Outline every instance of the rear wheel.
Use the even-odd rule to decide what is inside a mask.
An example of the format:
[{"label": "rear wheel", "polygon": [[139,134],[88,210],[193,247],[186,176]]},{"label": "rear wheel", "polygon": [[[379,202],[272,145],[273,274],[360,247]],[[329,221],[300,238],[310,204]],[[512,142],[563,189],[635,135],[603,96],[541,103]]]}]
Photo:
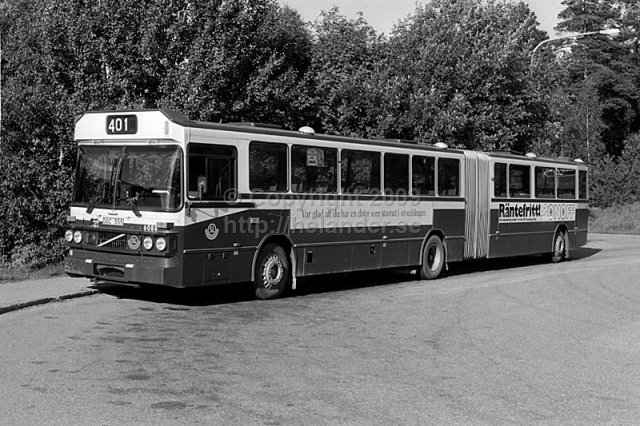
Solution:
[{"label": "rear wheel", "polygon": [[434,279],[438,277],[442,271],[445,261],[445,255],[444,246],[441,239],[437,236],[433,235],[428,239],[423,251],[422,264],[420,271],[420,277],[423,279]]},{"label": "rear wheel", "polygon": [[566,242],[565,233],[562,231],[557,231],[554,237],[553,244],[553,251],[551,255],[551,260],[554,264],[560,262],[566,258]]},{"label": "rear wheel", "polygon": [[280,246],[276,244],[268,244],[260,250],[257,260],[256,267],[254,284],[256,297],[263,300],[273,299],[281,296],[288,286],[291,278],[289,259],[284,249]]}]

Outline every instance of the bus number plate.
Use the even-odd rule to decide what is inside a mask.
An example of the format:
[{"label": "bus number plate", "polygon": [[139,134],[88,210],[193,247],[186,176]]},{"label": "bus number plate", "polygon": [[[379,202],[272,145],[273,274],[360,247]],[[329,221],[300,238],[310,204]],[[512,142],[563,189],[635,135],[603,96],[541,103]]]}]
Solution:
[{"label": "bus number plate", "polygon": [[124,226],[124,218],[110,217],[104,217],[103,220],[103,225],[116,226]]},{"label": "bus number plate", "polygon": [[135,134],[137,131],[137,116],[133,115],[108,115],[106,118],[106,134]]}]

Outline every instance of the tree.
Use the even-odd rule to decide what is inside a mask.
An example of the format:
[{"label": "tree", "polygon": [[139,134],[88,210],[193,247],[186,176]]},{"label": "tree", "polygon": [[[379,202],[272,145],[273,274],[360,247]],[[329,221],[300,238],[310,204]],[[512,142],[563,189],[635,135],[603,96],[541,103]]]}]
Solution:
[{"label": "tree", "polygon": [[[640,124],[639,113],[640,94],[639,90],[640,74],[637,54],[633,54],[631,49],[637,36],[635,18],[631,12],[638,8],[633,6],[622,7],[625,2],[613,0],[566,0],[562,2],[566,7],[558,16],[563,19],[557,27],[559,31],[580,32],[590,32],[612,27],[623,27],[622,36],[615,40],[604,36],[593,36],[577,39],[565,47],[570,49],[567,80],[564,84],[569,92],[578,93],[586,86],[594,87],[596,91],[595,95],[601,105],[599,119],[602,123],[601,137],[607,152],[615,157],[619,156],[624,148],[624,141],[627,136],[637,131]],[[575,97],[573,105],[578,101]]]},{"label": "tree", "polygon": [[559,142],[554,154],[564,157],[579,158],[589,162],[593,158],[600,157],[605,154],[605,148],[601,138],[604,128],[602,117],[603,105],[599,102],[596,81],[587,78],[583,83],[572,88],[575,92],[570,95],[571,99],[570,104],[566,104],[563,113],[563,126]]},{"label": "tree", "polygon": [[541,36],[534,14],[523,3],[515,4],[499,1],[462,0],[454,2],[436,0],[416,10],[415,14],[395,28],[390,39],[389,71],[385,71],[388,86],[385,92],[387,113],[391,118],[383,132],[388,135],[425,142],[443,141],[455,146],[489,149],[495,148],[526,149],[531,145],[541,111],[539,103],[528,87],[529,57],[527,53]]},{"label": "tree", "polygon": [[309,80],[313,89],[317,117],[316,126],[323,131],[330,133],[366,137],[376,136],[374,128],[375,124],[367,118],[375,114],[375,102],[369,102],[370,97],[376,97],[376,91],[372,86],[372,75],[382,60],[381,51],[384,41],[367,22],[361,13],[356,20],[351,20],[340,14],[338,7],[334,7],[328,11],[323,11],[318,19],[310,26],[313,38],[312,61],[309,71]]},{"label": "tree", "polygon": [[302,121],[301,117],[308,108],[309,100],[304,88],[303,77],[309,65],[310,40],[298,13],[288,8],[280,8],[274,0],[248,1],[210,0],[202,2],[185,2],[185,9],[180,15],[180,21],[175,23],[174,38],[169,49],[172,54],[167,76],[162,87],[163,96],[162,105],[181,111],[196,119],[215,121],[267,121],[288,125]]},{"label": "tree", "polygon": [[0,29],[2,37],[2,116],[0,164],[4,174],[0,186],[0,209],[4,216],[0,226],[0,260],[12,263],[47,262],[59,259],[62,253],[60,241],[72,188],[72,171],[76,156],[73,134],[74,116],[86,110],[107,109],[174,107],[196,118],[240,120],[244,119],[276,121],[286,124],[305,121],[302,117],[311,103],[301,81],[309,64],[309,37],[298,14],[287,8],[280,8],[274,0],[192,2],[188,0],[102,0],[98,3],[79,0],[6,0],[0,6]]},{"label": "tree", "polygon": [[593,205],[600,207],[629,204],[640,201],[640,191],[638,185],[640,181],[640,132],[628,137],[625,141],[625,148],[619,157],[615,158],[606,154],[595,157],[590,166],[591,182],[591,193],[590,197]]}]

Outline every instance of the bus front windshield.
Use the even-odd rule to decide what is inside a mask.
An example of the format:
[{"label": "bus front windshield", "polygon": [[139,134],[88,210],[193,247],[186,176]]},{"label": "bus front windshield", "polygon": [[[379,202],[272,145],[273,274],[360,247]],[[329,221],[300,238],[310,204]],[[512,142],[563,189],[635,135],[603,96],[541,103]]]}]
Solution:
[{"label": "bus front windshield", "polygon": [[73,204],[86,206],[89,213],[95,208],[130,209],[139,217],[142,211],[167,211],[179,209],[181,205],[181,152],[178,147],[166,146],[124,147],[80,146],[77,166],[74,198]]}]

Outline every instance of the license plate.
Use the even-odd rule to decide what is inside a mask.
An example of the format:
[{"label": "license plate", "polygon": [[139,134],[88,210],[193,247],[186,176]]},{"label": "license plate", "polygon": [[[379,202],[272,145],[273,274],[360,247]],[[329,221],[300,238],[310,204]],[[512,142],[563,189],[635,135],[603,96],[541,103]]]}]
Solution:
[{"label": "license plate", "polygon": [[124,218],[110,217],[104,217],[103,220],[103,225],[116,226],[124,226]]}]

